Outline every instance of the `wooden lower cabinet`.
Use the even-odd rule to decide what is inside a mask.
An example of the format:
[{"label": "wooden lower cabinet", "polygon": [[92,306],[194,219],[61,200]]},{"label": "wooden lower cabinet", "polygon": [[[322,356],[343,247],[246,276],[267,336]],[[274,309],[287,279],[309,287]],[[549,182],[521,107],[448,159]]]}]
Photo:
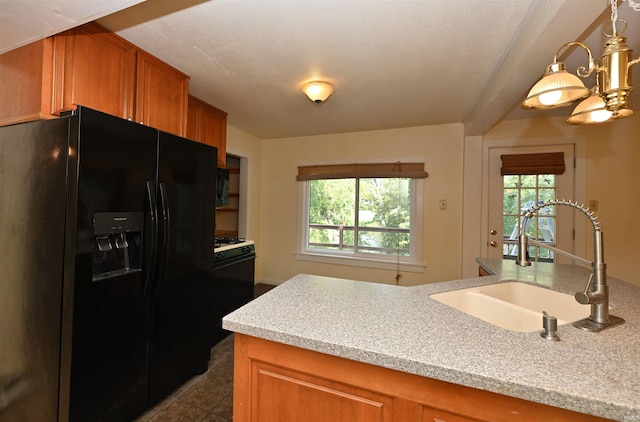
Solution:
[{"label": "wooden lower cabinet", "polygon": [[524,421],[576,421],[585,422],[606,420],[600,418],[480,390],[324,354],[235,333],[233,422],[373,422],[451,422],[490,421],[501,422]]},{"label": "wooden lower cabinet", "polygon": [[[393,397],[354,386],[344,384],[261,362],[257,362],[253,369],[252,378],[256,381],[255,399],[251,406],[260,420],[285,422],[289,421],[324,422],[328,420],[341,421],[393,421]],[[327,419],[327,409],[331,409],[331,417]]]}]

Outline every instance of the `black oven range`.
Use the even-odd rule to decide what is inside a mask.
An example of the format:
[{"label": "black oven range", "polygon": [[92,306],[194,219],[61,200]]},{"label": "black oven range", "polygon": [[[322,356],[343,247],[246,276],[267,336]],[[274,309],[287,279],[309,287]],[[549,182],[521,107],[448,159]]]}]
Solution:
[{"label": "black oven range", "polygon": [[215,237],[214,248],[214,254],[216,265],[217,267],[221,262],[240,257],[244,257],[246,255],[252,255],[255,259],[255,246],[253,240],[245,240],[244,238],[226,237]]},{"label": "black oven range", "polygon": [[252,300],[254,296],[254,277],[256,252],[254,241],[242,238],[226,237],[216,237],[214,249],[214,266],[213,270],[216,289],[215,297],[217,314],[214,320],[212,336],[212,346],[227,336],[229,332],[222,329],[221,325],[223,316],[237,309]]}]

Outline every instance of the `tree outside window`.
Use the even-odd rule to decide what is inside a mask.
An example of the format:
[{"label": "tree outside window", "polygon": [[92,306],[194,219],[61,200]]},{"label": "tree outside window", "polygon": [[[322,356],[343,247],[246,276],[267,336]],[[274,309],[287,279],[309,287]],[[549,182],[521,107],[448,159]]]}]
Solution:
[{"label": "tree outside window", "polygon": [[334,251],[341,254],[391,256],[395,257],[399,256],[406,257],[411,255],[411,218],[413,181],[408,178],[356,178],[309,180],[308,239],[307,248],[325,251]]},{"label": "tree outside window", "polygon": [[[551,201],[556,198],[556,182],[554,174],[541,174],[537,175],[506,175],[503,182],[504,190],[503,231],[504,235],[503,248],[503,258],[514,259],[517,254],[517,239],[520,222],[522,221],[522,212],[528,210],[539,203]],[[556,215],[554,206],[549,206],[538,212],[536,218],[530,219],[525,233],[531,238],[555,246]],[[553,262],[554,253],[548,249],[530,245],[529,250],[529,256],[535,256],[540,261],[548,261]]]}]

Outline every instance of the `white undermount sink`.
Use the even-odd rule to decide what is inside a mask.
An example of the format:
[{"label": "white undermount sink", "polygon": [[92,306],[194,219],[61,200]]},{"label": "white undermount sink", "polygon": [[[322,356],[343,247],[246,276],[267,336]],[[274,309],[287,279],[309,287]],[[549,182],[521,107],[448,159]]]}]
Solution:
[{"label": "white undermount sink", "polygon": [[516,281],[507,282],[434,294],[429,297],[433,299],[484,321],[509,330],[523,332],[542,331],[542,319],[543,311],[557,318],[558,326],[579,320],[588,317],[590,313],[590,306],[577,303],[575,298],[571,295]]}]

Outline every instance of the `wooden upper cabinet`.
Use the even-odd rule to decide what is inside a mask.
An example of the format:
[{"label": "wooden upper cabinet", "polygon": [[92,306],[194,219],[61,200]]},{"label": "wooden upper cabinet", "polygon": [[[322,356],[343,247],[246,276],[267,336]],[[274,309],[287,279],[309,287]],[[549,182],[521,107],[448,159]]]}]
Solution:
[{"label": "wooden upper cabinet", "polygon": [[190,139],[216,147],[218,150],[218,167],[226,168],[226,143],[227,113],[193,96],[189,96],[188,103],[188,121],[186,137]]},{"label": "wooden upper cabinet", "polygon": [[135,120],[149,126],[181,136],[187,136],[188,94],[188,87],[189,77],[181,72],[142,50],[138,50],[137,69],[137,84],[136,93]]},{"label": "wooden upper cabinet", "polygon": [[100,26],[92,23],[78,27],[54,36],[55,69],[54,74],[54,109],[52,114],[60,114],[61,111],[74,109],[81,105],[130,120],[134,117],[134,100],[136,76],[136,47]]},{"label": "wooden upper cabinet", "polygon": [[205,143],[201,135],[200,124],[200,117],[202,108],[201,101],[194,97],[190,95],[188,97],[188,110],[187,129],[187,133],[186,138],[203,143]]},{"label": "wooden upper cabinet", "polygon": [[53,41],[50,37],[24,46],[0,55],[0,125],[4,125],[46,118],[53,118],[52,108]]},{"label": "wooden upper cabinet", "polygon": [[0,55],[0,125],[9,124],[45,118],[54,118],[63,111],[72,110],[81,105],[123,118],[133,120],[181,136],[186,136],[188,92],[188,76],[144,51],[96,23],[89,23]]}]

